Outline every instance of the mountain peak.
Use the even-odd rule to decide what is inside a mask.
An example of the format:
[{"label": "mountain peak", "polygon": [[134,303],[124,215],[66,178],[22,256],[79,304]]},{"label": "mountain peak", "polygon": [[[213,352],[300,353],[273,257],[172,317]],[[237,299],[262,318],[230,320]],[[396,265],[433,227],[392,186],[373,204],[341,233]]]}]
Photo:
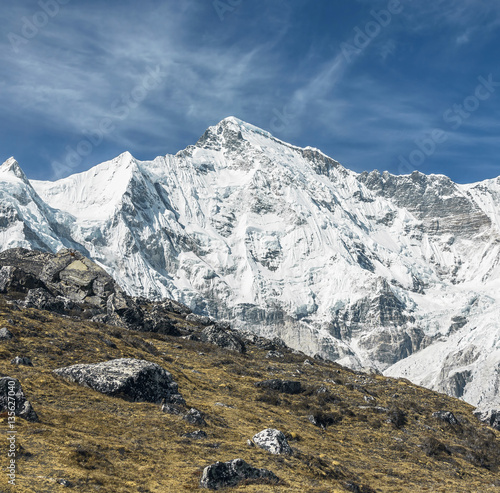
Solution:
[{"label": "mountain peak", "polygon": [[18,163],[14,157],[11,157],[5,161],[0,167],[0,173],[11,174],[22,180],[24,182],[28,183],[28,179]]}]

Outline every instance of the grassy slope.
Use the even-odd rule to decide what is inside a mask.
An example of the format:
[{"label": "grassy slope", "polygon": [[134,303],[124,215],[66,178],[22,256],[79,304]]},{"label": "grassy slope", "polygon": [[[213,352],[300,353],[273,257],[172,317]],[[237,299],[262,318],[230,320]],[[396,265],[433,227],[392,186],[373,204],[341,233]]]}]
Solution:
[{"label": "grassy slope", "polygon": [[[197,491],[202,468],[218,460],[225,461],[240,457],[255,466],[269,468],[283,480],[280,485],[242,484],[233,491],[259,492],[278,491],[327,493],[347,491],[346,483],[369,486],[376,492],[477,492],[500,491],[497,466],[500,462],[500,435],[479,423],[472,415],[472,407],[461,401],[420,388],[406,381],[357,374],[332,363],[314,361],[313,366],[304,365],[304,356],[289,354],[282,360],[265,359],[266,351],[251,347],[245,356],[225,351],[210,345],[163,336],[133,332],[30,310],[12,311],[0,297],[0,327],[7,327],[17,336],[17,342],[0,342],[0,373],[18,378],[41,420],[34,424],[17,419],[19,451],[17,487],[9,489],[5,472],[0,479],[0,491],[46,492],[71,491],[56,483],[57,477],[70,480],[78,492],[168,492]],[[187,402],[207,415],[208,440],[190,441],[179,435],[198,429],[178,417],[162,413],[158,405],[126,402],[62,380],[51,373],[54,368],[77,363],[92,363],[120,357],[133,357],[156,362],[171,372]],[[260,449],[248,447],[246,440],[266,427],[275,427],[288,434],[296,453],[291,457],[274,456]],[[301,381],[308,388],[302,395],[288,396],[267,393],[255,387],[253,383],[268,378],[289,378]],[[407,413],[407,423],[399,429],[387,421],[389,414],[358,407],[367,405],[401,409]],[[315,412],[330,413],[338,422],[324,430],[312,425],[306,417]],[[450,426],[430,416],[436,410],[449,410],[465,421],[459,428]],[[9,360],[18,355],[30,356],[35,367],[13,366]],[[5,437],[6,421],[0,418],[0,430]],[[317,395],[315,390],[324,385],[329,392]],[[2,472],[6,464],[5,453],[0,451]],[[116,343],[116,348],[107,346],[102,337]]]}]

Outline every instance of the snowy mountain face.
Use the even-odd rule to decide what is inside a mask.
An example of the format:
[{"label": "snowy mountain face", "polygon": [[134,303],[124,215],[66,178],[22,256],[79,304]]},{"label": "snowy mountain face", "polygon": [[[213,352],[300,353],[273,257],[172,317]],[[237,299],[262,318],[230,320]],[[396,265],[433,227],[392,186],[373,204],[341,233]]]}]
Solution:
[{"label": "snowy mountain face", "polygon": [[140,162],[127,153],[84,172],[53,182],[28,181],[13,158],[0,166],[0,249],[22,246],[55,252],[63,247],[77,249],[103,266],[129,294],[155,298],[170,297],[203,314],[230,321],[235,328],[248,329],[265,336],[277,335],[291,346],[312,355],[317,354],[355,368],[370,366],[461,398],[484,409],[500,408],[500,179],[459,186],[446,177],[417,173],[397,177],[384,172],[355,174],[315,149],[295,147],[280,141],[264,131],[231,117],[208,129],[196,144],[176,154]]}]

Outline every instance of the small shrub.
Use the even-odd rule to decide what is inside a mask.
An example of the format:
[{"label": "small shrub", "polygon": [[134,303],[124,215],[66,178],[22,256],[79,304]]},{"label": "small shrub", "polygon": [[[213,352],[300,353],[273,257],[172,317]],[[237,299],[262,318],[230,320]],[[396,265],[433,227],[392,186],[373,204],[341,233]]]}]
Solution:
[{"label": "small shrub", "polygon": [[422,445],[422,449],[426,455],[430,457],[434,457],[438,456],[442,453],[446,453],[446,454],[450,455],[450,452],[446,446],[435,438],[431,436],[423,438]]},{"label": "small shrub", "polygon": [[387,421],[393,425],[396,429],[399,429],[403,427],[403,426],[407,424],[407,413],[396,407],[388,411],[387,416],[388,414],[388,418]]},{"label": "small shrub", "polygon": [[279,394],[271,392],[265,392],[260,394],[254,399],[258,402],[262,402],[273,406],[280,406],[282,402],[280,397]]},{"label": "small shrub", "polygon": [[339,414],[335,413],[326,413],[319,411],[317,411],[312,414],[308,416],[309,421],[316,426],[320,427],[324,429],[330,426],[340,422],[342,418]]}]

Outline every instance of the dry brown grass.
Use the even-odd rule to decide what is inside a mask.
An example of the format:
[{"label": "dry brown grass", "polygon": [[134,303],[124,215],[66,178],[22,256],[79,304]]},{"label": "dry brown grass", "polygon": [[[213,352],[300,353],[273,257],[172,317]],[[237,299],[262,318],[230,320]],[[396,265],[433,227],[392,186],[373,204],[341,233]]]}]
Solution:
[{"label": "dry brown grass", "polygon": [[[17,341],[0,343],[0,373],[18,378],[41,420],[34,424],[17,419],[19,451],[17,487],[9,489],[5,473],[0,479],[0,491],[18,491],[38,493],[60,491],[96,492],[170,492],[197,491],[203,467],[217,461],[225,461],[240,457],[255,466],[269,468],[281,478],[281,485],[247,484],[232,489],[247,492],[297,492],[325,493],[352,491],[465,493],[499,491],[500,435],[479,423],[472,415],[472,407],[461,401],[420,388],[406,381],[357,374],[331,363],[314,361],[314,366],[303,366],[304,357],[288,353],[284,359],[270,360],[264,357],[266,352],[253,347],[244,355],[224,351],[210,345],[163,336],[139,333],[29,310],[13,312],[0,298],[0,327],[6,326],[17,336]],[[52,374],[52,369],[77,363],[92,363],[120,357],[134,357],[156,362],[171,372],[188,404],[206,414],[208,439],[197,441],[184,439],[181,434],[198,429],[178,417],[162,413],[158,405],[130,402],[102,395],[87,388],[66,382]],[[291,457],[275,456],[246,444],[246,440],[266,427],[275,427],[286,433],[295,452]],[[254,387],[255,382],[272,378],[300,380],[306,391],[297,395],[274,394]],[[431,417],[433,411],[450,410],[463,421],[459,427],[452,427]],[[312,425],[307,416],[319,413],[333,416],[332,422],[324,429]],[[9,360],[18,355],[30,356],[35,367],[13,366]],[[66,489],[55,481],[60,478],[72,481],[74,489]],[[5,453],[0,451],[2,471],[6,464]],[[373,406],[386,407],[390,411],[377,410]],[[6,429],[5,420],[0,420],[0,428]]]}]

